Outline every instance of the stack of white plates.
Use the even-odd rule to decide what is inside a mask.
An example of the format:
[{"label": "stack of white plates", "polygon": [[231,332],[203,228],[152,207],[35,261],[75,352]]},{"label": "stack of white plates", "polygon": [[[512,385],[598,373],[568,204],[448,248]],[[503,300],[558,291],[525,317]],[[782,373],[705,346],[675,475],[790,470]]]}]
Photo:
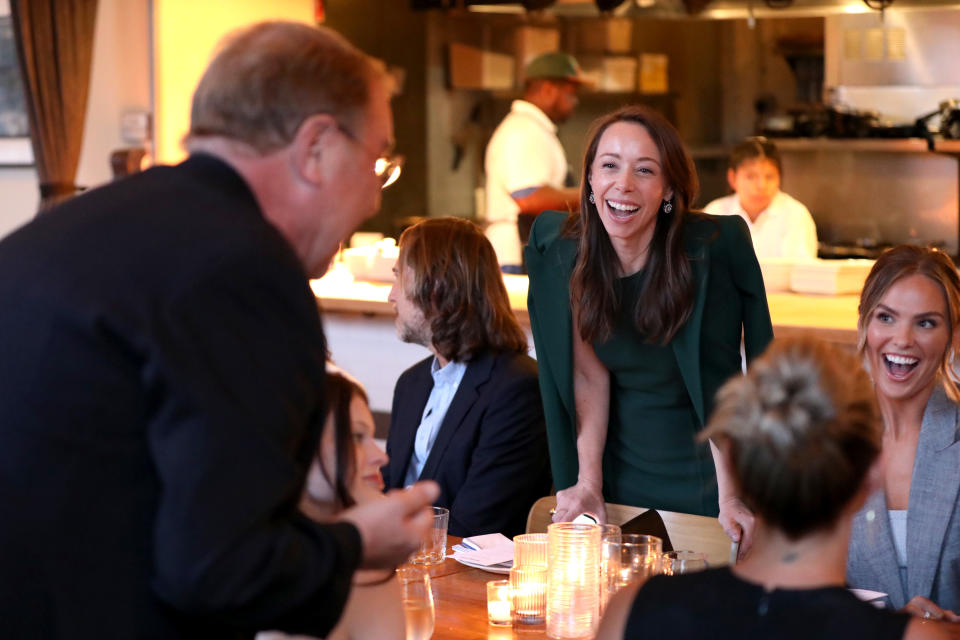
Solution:
[{"label": "stack of white plates", "polygon": [[353,247],[343,250],[343,260],[356,280],[362,280],[384,282],[393,282],[394,278],[392,270],[399,255],[399,251],[392,237],[379,241],[372,245]]},{"label": "stack of white plates", "polygon": [[790,288],[794,291],[800,293],[825,294],[836,295],[856,293],[860,292],[867,276],[875,261],[866,259],[828,260],[821,259],[796,263],[791,270],[790,277]]},{"label": "stack of white plates", "polygon": [[795,263],[794,259],[786,258],[764,258],[759,260],[766,293],[786,291],[790,290],[790,279],[791,271]]}]

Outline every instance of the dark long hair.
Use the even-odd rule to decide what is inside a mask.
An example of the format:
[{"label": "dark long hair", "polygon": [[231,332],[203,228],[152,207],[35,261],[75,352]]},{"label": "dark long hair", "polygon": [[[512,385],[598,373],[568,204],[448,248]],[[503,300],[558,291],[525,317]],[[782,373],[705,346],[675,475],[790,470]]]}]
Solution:
[{"label": "dark long hair", "polygon": [[674,127],[660,114],[643,106],[627,106],[603,117],[593,123],[583,163],[580,213],[569,220],[566,232],[578,238],[578,252],[571,278],[571,306],[579,323],[581,338],[588,342],[605,340],[611,335],[616,312],[621,302],[617,295],[618,259],[595,205],[588,201],[590,172],[602,135],[610,125],[619,122],[632,122],[645,128],[660,152],[665,187],[673,192],[671,214],[659,207],[646,265],[647,274],[632,314],[638,331],[650,343],[668,343],[688,319],[692,311],[695,295],[691,265],[683,242],[683,228],[698,190],[697,176],[691,159]]},{"label": "dark long hair", "polygon": [[326,377],[326,390],[327,416],[332,415],[333,419],[335,458],[335,469],[333,473],[325,467],[322,455],[318,444],[317,457],[321,472],[333,488],[336,502],[335,506],[337,510],[345,509],[357,504],[349,489],[357,470],[356,465],[355,443],[352,432],[350,406],[354,395],[359,397],[368,404],[368,398],[363,388],[353,380],[340,373],[328,371]]},{"label": "dark long hair", "polygon": [[494,250],[478,226],[467,220],[451,217],[443,217],[425,220],[405,230],[399,240],[399,263],[410,266],[413,274],[412,290],[404,292],[423,312],[430,325],[432,344],[443,358],[454,361],[468,361],[478,352],[485,349],[506,352],[526,352],[527,344],[525,335],[512,311]]}]

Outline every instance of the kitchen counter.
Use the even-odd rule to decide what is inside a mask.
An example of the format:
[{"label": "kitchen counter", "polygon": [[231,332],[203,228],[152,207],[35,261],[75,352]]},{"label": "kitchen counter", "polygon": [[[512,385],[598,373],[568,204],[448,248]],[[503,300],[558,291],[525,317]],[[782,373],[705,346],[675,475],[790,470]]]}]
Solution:
[{"label": "kitchen counter", "polygon": [[[336,363],[354,375],[366,386],[372,409],[376,412],[390,412],[393,388],[399,375],[407,368],[430,354],[424,347],[399,341],[395,334],[393,305],[387,300],[391,286],[387,283],[354,281],[349,272],[340,267],[321,279],[310,281],[321,308],[331,356]],[[770,293],[768,298],[775,335],[782,337],[803,334],[812,334],[828,341],[855,348],[858,295],[807,295],[791,293]],[[526,308],[527,276],[505,275],[504,279],[512,307],[527,335],[532,357],[536,357]]]},{"label": "kitchen counter", "polygon": [[[856,345],[857,310],[859,295],[814,295],[785,292],[768,293],[768,303],[776,335],[795,335],[801,332],[811,332],[829,341]],[[387,299],[391,284],[352,280],[346,278],[328,276],[310,282],[324,313],[334,312],[394,316],[393,306]],[[526,305],[527,281],[526,276],[504,275],[512,309],[522,324],[529,325],[529,318]]]},{"label": "kitchen counter", "polygon": [[[311,286],[324,312],[359,313],[373,315],[394,315],[393,305],[387,299],[392,285],[388,283],[353,280],[349,273],[344,271],[338,272],[334,271],[320,279],[311,280]],[[504,275],[504,281],[513,311],[521,322],[528,325],[529,319],[526,300],[528,284],[527,276]]]}]

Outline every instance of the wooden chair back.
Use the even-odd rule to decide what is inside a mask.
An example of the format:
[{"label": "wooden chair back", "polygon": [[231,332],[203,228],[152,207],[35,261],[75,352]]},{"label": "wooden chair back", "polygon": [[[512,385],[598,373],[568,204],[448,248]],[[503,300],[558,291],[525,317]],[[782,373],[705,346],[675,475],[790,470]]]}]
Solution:
[{"label": "wooden chair back", "polygon": [[659,510],[670,538],[674,550],[691,550],[705,553],[709,566],[721,566],[730,564],[731,541],[724,531],[717,518],[684,513]]},{"label": "wooden chair back", "polygon": [[[547,496],[537,500],[529,511],[526,529],[526,533],[546,533],[547,527],[552,521],[552,515],[550,511],[556,507],[556,496]],[[645,512],[647,508],[610,503],[606,503],[607,516],[608,522],[615,524],[622,524]]]},{"label": "wooden chair back", "polygon": [[[730,561],[731,542],[716,518],[683,513],[659,510],[674,549],[681,550],[691,550],[703,552],[711,566],[727,565]],[[551,510],[556,507],[556,496],[547,496],[537,500],[531,508],[527,518],[526,533],[545,533],[552,520]],[[622,524],[645,512],[647,508],[610,503],[606,503],[607,517],[609,523]]]}]

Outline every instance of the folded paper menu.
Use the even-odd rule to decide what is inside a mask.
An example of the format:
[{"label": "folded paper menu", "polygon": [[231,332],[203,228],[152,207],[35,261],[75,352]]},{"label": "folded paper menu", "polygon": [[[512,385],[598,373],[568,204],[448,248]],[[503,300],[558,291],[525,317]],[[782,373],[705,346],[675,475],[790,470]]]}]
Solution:
[{"label": "folded paper menu", "polygon": [[465,548],[474,550],[463,551],[454,547],[454,559],[464,560],[483,566],[491,566],[513,560],[513,542],[505,536],[499,533],[495,533],[464,538],[461,544]]},{"label": "folded paper menu", "polygon": [[883,604],[882,599],[887,597],[887,593],[865,589],[851,588],[848,590],[862,601],[869,602],[874,604],[879,600],[881,605]]}]

